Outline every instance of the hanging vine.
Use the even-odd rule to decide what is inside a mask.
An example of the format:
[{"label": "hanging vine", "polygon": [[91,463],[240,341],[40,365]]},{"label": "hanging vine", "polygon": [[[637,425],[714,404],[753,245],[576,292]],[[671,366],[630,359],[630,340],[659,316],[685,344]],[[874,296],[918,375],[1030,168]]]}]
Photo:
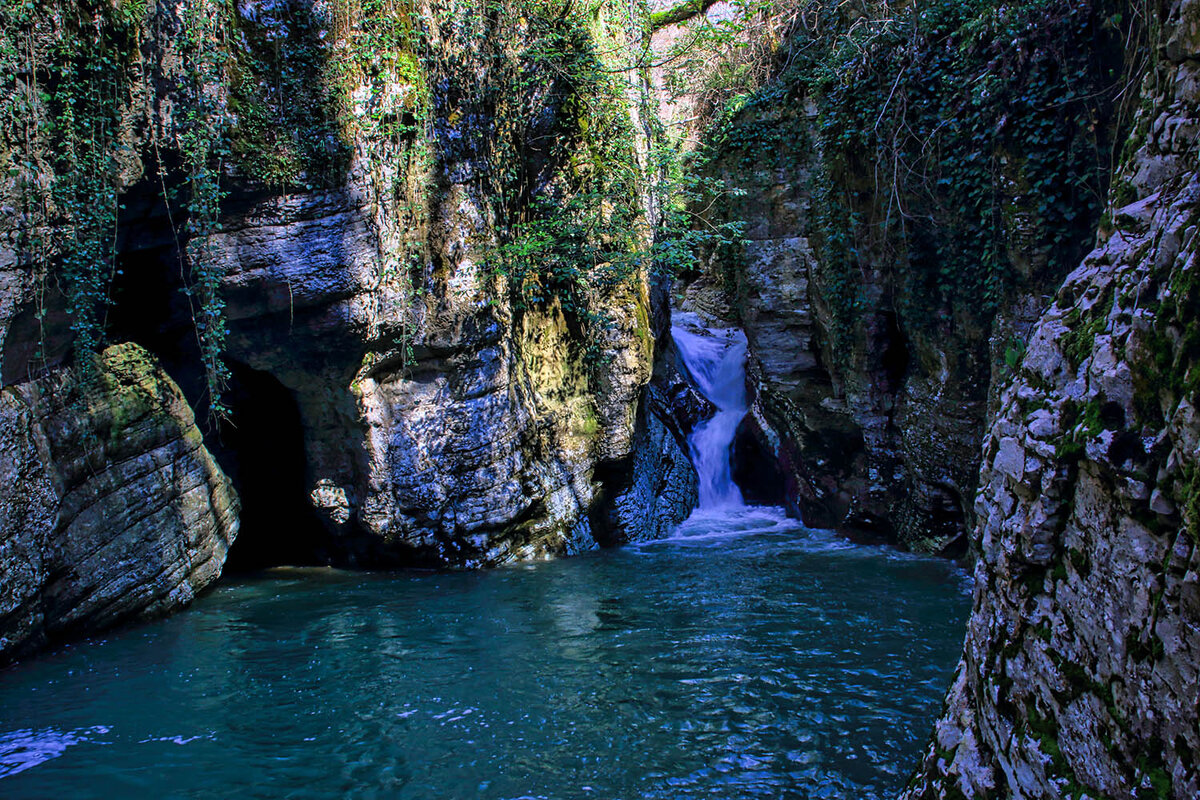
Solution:
[{"label": "hanging vine", "polygon": [[[52,281],[63,295],[77,352],[92,353],[103,344],[103,330],[111,282],[116,270],[116,233],[119,210],[118,189],[120,126],[129,104],[128,87],[135,76],[146,7],[144,3],[80,2],[55,15],[33,3],[4,0],[0,12],[6,34],[0,53],[6,83],[0,108],[0,131],[6,156],[8,177],[14,180],[22,209],[17,221],[16,252],[34,279],[39,325],[45,321],[45,297]],[[94,366],[91,358],[79,358],[77,367],[90,378]],[[56,261],[55,271],[46,267]]]},{"label": "hanging vine", "polygon": [[[781,158],[802,157],[811,179],[814,248],[823,298],[832,312],[834,332],[846,346],[859,322],[870,272],[881,269],[889,299],[914,330],[934,332],[959,329],[984,340],[995,313],[1018,286],[1063,275],[1087,252],[1100,216],[1128,103],[1139,75],[1137,36],[1144,22],[1137,6],[1106,0],[964,0],[924,5],[878,2],[862,14],[837,3],[813,0],[801,4],[790,40],[778,58],[776,76],[716,126],[709,140],[724,165],[768,164]],[[809,108],[816,118],[771,112],[779,108]]]},{"label": "hanging vine", "polygon": [[222,396],[231,374],[223,358],[227,332],[224,298],[221,291],[222,273],[215,255],[211,235],[217,231],[221,202],[225,195],[220,182],[229,154],[228,121],[224,106],[225,73],[229,50],[225,41],[227,25],[223,4],[209,0],[198,0],[183,6],[182,46],[189,81],[188,102],[184,108],[178,140],[183,160],[186,186],[187,237],[184,256],[191,282],[188,295],[205,374],[210,414],[219,419],[229,415]]},{"label": "hanging vine", "polygon": [[344,124],[358,143],[371,179],[375,201],[376,229],[379,234],[380,296],[388,306],[386,317],[400,321],[399,344],[403,364],[412,362],[411,300],[418,294],[414,274],[424,265],[426,241],[418,234],[427,229],[433,161],[433,116],[427,65],[430,56],[424,23],[414,6],[405,0],[341,0],[337,6],[337,28],[342,54],[334,62],[341,91]]}]

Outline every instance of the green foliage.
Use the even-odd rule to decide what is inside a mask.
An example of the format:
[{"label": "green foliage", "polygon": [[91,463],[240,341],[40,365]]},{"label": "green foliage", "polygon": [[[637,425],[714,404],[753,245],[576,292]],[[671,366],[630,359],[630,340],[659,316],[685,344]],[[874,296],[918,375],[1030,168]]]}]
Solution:
[{"label": "green foliage", "polygon": [[1111,168],[1118,97],[1132,79],[1123,58],[1123,38],[1132,23],[1115,0],[1026,0],[1016,3],[970,0],[904,6],[862,16],[845,14],[841,5],[808,1],[783,57],[783,73],[751,99],[714,134],[715,142],[745,159],[776,150],[781,126],[762,111],[782,103],[816,109],[816,141],[796,151],[814,160],[813,207],[822,284],[842,330],[853,328],[860,313],[862,274],[889,265],[892,291],[898,309],[913,329],[986,331],[1001,301],[1016,287],[1045,273],[1051,283],[1075,265],[1089,246],[1101,209]]},{"label": "green foliage", "polygon": [[670,47],[655,63],[661,70],[662,85],[670,99],[681,103],[695,117],[690,122],[676,123],[697,133],[703,133],[731,116],[761,91],[771,91],[771,79],[778,51],[806,5],[780,0],[733,0],[711,17],[704,13],[715,4],[709,0],[688,0],[670,8],[650,14],[648,28],[653,31],[671,24],[680,24],[683,28]]},{"label": "green foliage", "polygon": [[[291,0],[273,7],[268,14],[247,18],[231,15],[229,29],[243,45],[232,49],[229,77],[229,105],[235,122],[229,132],[232,155],[246,176],[275,188],[301,188],[332,183],[343,174],[351,149],[338,120],[343,100],[330,68],[337,41],[327,33],[334,23],[329,17],[332,5],[316,5],[298,0]],[[286,22],[285,30],[276,15]]]},{"label": "green foliage", "polygon": [[326,4],[289,0],[264,15],[234,18],[230,24],[243,44],[233,50],[235,58],[230,71],[230,105],[237,123],[231,132],[233,153],[245,175],[277,188],[309,188],[334,185],[344,177],[356,139],[373,151],[378,144],[405,144],[420,150],[422,164],[428,158],[429,89],[424,62],[424,39],[418,15],[409,2],[390,0],[339,0]]},{"label": "green foliage", "polygon": [[1160,301],[1154,317],[1155,325],[1143,334],[1143,351],[1132,363],[1135,410],[1142,421],[1160,427],[1181,399],[1188,396],[1195,403],[1200,392],[1200,310],[1200,278],[1191,264],[1177,266],[1159,291]]},{"label": "green foliage", "polygon": [[1016,370],[1019,366],[1024,356],[1026,349],[1026,343],[1022,340],[1013,337],[1009,342],[1005,349],[1004,356],[1004,367],[1010,372]]},{"label": "green foliage", "polygon": [[[601,301],[621,288],[646,262],[649,232],[641,203],[646,179],[634,148],[636,139],[624,74],[626,48],[622,37],[630,22],[621,11],[613,12],[602,4],[587,9],[530,2],[512,7],[496,3],[480,16],[470,15],[465,22],[480,31],[478,40],[488,65],[473,74],[486,77],[482,86],[463,86],[466,69],[444,77],[449,85],[444,98],[459,105],[445,114],[450,119],[488,120],[491,127],[483,156],[490,166],[485,192],[497,222],[498,246],[489,263],[493,274],[504,279],[513,308],[518,311],[555,303],[582,328],[587,342],[585,354],[594,366],[601,357],[601,334],[611,323]],[[605,11],[618,15],[606,21]]]},{"label": "green foliage", "polygon": [[[555,302],[581,325],[589,341],[585,355],[594,363],[599,356],[596,334],[611,325],[605,306],[632,277],[647,269],[669,274],[694,268],[698,251],[740,243],[741,222],[716,222],[707,210],[732,193],[720,183],[694,169],[658,119],[645,92],[638,98],[631,89],[630,74],[641,68],[634,58],[645,17],[624,7],[599,3],[583,8],[529,2],[518,4],[525,26],[513,37],[502,37],[503,19],[494,16],[487,40],[516,40],[516,58],[495,58],[491,83],[483,87],[484,115],[496,122],[487,157],[493,176],[491,192],[501,240],[491,267],[506,279],[513,307],[519,310]],[[640,158],[636,144],[645,134],[650,151]],[[656,199],[648,214],[643,202],[646,196]],[[645,126],[644,133],[633,128],[635,115]]]},{"label": "green foliage", "polygon": [[1111,286],[1085,307],[1078,304],[1068,310],[1062,319],[1066,329],[1060,339],[1059,346],[1073,369],[1078,370],[1083,361],[1091,355],[1097,335],[1104,331],[1113,305],[1113,293]]},{"label": "green foliage", "polygon": [[1064,406],[1064,429],[1069,429],[1069,433],[1056,442],[1056,460],[1066,463],[1075,461],[1082,457],[1086,450],[1086,444],[1104,430],[1101,412],[1101,403],[1094,399],[1086,403],[1081,410],[1073,404],[1069,403]]},{"label": "green foliage", "polygon": [[1157,747],[1151,746],[1138,755],[1137,772],[1143,779],[1141,785],[1136,788],[1135,797],[1139,800],[1168,800],[1174,796],[1174,784],[1171,774],[1165,767],[1163,760],[1164,749],[1159,742]]},{"label": "green foliage", "polygon": [[406,364],[412,356],[409,304],[420,292],[413,279],[413,273],[423,265],[434,161],[433,107],[428,66],[432,60],[431,45],[424,23],[414,6],[406,0],[338,0],[336,26],[339,48],[330,68],[342,98],[341,125],[357,143],[365,166],[369,170],[380,211],[399,222],[391,231],[380,231],[380,272],[401,326],[400,345]]},{"label": "green foliage", "polygon": [[[0,101],[0,162],[17,185],[21,216],[17,228],[19,257],[41,284],[54,284],[63,291],[77,355],[101,350],[112,282],[116,272],[121,182],[139,176],[139,158],[156,166],[165,204],[180,247],[181,267],[207,380],[210,410],[218,417],[226,412],[220,396],[229,375],[222,358],[227,334],[222,279],[211,243],[231,177],[279,190],[334,185],[344,178],[354,140],[376,168],[378,204],[389,212],[399,208],[406,231],[419,229],[425,198],[412,196],[407,176],[428,171],[430,100],[421,54],[422,38],[410,5],[389,0],[344,0],[318,5],[294,0],[240,15],[227,0],[199,0],[181,5],[177,17],[145,0],[40,5],[22,0],[0,0],[0,20],[6,33],[0,45],[3,97]],[[380,246],[386,273],[405,282],[413,249],[386,241]],[[79,368],[90,373],[95,359],[79,357]],[[164,90],[172,98],[169,108],[159,105]]]},{"label": "green foliage", "polygon": [[[16,237],[11,243],[17,261],[35,280],[39,306],[36,313],[39,326],[44,328],[45,308],[41,300],[47,292],[49,276],[45,267],[48,242],[36,222],[50,205],[49,188],[39,173],[40,139],[43,133],[40,92],[34,82],[25,77],[30,59],[29,46],[37,18],[37,7],[32,0],[0,0],[0,29],[8,34],[0,37],[0,175],[12,181],[17,194],[17,207],[9,211],[16,219]],[[39,346],[35,361],[45,357]]]},{"label": "green foliage", "polygon": [[655,31],[667,26],[680,23],[688,20],[706,12],[710,7],[716,4],[717,0],[686,0],[673,6],[650,14],[650,30]]},{"label": "green foliage", "polygon": [[222,276],[212,251],[211,234],[216,233],[221,203],[225,193],[220,184],[222,165],[229,157],[226,115],[214,90],[222,85],[229,51],[224,39],[226,24],[219,0],[198,1],[184,7],[182,48],[188,70],[189,94],[180,125],[179,141],[186,179],[187,242],[184,253],[192,284],[188,294],[205,372],[210,414],[219,418],[229,415],[221,397],[230,373],[222,358],[227,334],[224,299],[221,293]]},{"label": "green foliage", "polygon": [[[15,179],[24,205],[18,227],[19,258],[38,272],[57,253],[59,269],[38,276],[43,285],[52,277],[64,294],[77,349],[86,354],[101,347],[109,286],[116,269],[115,248],[119,204],[114,178],[119,169],[118,144],[127,87],[135,78],[145,3],[82,2],[69,7],[55,20],[59,33],[44,48],[38,38],[46,36],[49,21],[40,5],[14,0],[0,2],[0,21],[6,34],[0,47],[0,65],[5,76],[0,107],[0,141],[8,175]],[[88,357],[77,359],[82,373],[94,378],[94,360]],[[47,241],[37,228],[47,220],[55,222],[53,240]]]},{"label": "green foliage", "polygon": [[680,152],[679,144],[670,140],[665,130],[656,130],[655,143],[650,155],[654,179],[653,194],[659,201],[659,216],[652,249],[652,267],[657,275],[681,275],[696,271],[701,255],[710,255],[725,271],[721,276],[730,291],[736,284],[734,273],[740,264],[745,244],[744,235],[745,223],[728,213],[732,200],[745,194],[745,189],[729,185],[722,179],[708,174],[706,159],[686,156]]}]

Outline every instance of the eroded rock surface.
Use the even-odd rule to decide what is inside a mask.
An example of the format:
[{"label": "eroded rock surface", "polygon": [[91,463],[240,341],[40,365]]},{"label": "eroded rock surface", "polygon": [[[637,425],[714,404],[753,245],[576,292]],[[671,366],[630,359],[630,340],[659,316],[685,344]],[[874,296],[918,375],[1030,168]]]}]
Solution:
[{"label": "eroded rock surface", "polygon": [[[203,417],[210,393],[199,370],[195,276],[185,268],[197,252],[218,284],[228,331],[221,355],[232,368],[231,402],[262,406],[255,387],[268,387],[296,426],[255,439],[254,426],[236,427],[246,408],[233,407],[231,426],[209,432],[209,448],[237,482],[251,471],[236,449],[270,448],[284,437],[302,441],[286,496],[246,481],[244,547],[256,540],[257,564],[269,563],[274,532],[259,524],[274,501],[302,504],[320,532],[305,534],[305,560],[369,567],[399,565],[478,566],[572,552],[598,545],[592,524],[622,492],[631,469],[643,488],[684,467],[643,397],[654,356],[649,280],[644,267],[565,299],[537,285],[535,300],[519,302],[499,263],[498,249],[519,233],[517,226],[558,203],[589,157],[584,122],[570,103],[574,85],[526,80],[527,47],[544,54],[547,31],[570,20],[537,20],[436,3],[402,9],[349,5],[344,16],[309,0],[270,1],[209,9],[231,35],[215,38],[235,77],[202,88],[213,100],[232,149],[220,186],[224,199],[218,219],[201,233],[179,225],[185,210],[163,202],[181,180],[174,170],[195,120],[179,112],[198,102],[188,69],[187,14],[169,5],[152,6],[127,21],[137,68],[118,73],[137,85],[117,93],[118,136],[113,146],[122,211],[114,248],[120,267],[106,336],[139,343],[159,356]],[[30,197],[35,177],[56,174],[45,129],[21,146],[30,153],[21,177],[0,185],[0,204],[23,212],[0,220],[0,343],[6,385],[72,358],[72,328],[60,298],[43,290],[58,253],[26,250],[35,229],[51,244],[70,239]],[[574,30],[560,57],[621,59],[627,35],[617,14],[597,31]],[[646,159],[639,78],[632,70],[616,113],[628,116],[627,160]],[[414,40],[388,42],[396,57],[361,64],[368,28],[395,23],[398,14]],[[75,35],[52,24],[52,9],[20,32],[47,59],[56,36]],[[641,511],[622,515],[631,536],[664,528]],[[33,112],[49,115],[35,75],[21,75]],[[635,185],[621,197],[641,213],[653,202]],[[592,35],[612,36],[614,46],[593,51]],[[687,511],[656,505],[670,520]],[[276,92],[273,81],[288,81],[290,96]],[[587,284],[584,264],[574,283]],[[553,147],[527,149],[533,139]]]},{"label": "eroded rock surface", "polygon": [[[715,161],[714,174],[744,194],[728,200],[729,217],[746,221],[746,246],[737,265],[722,267],[718,258],[709,268],[710,274],[726,269],[726,293],[748,336],[748,374],[754,390],[751,413],[760,447],[782,465],[787,505],[811,526],[855,528],[894,537],[914,548],[940,552],[963,537],[985,413],[989,370],[985,344],[954,337],[915,336],[894,309],[895,272],[902,269],[882,254],[865,258],[852,337],[836,341],[837,320],[816,251],[813,182],[821,155],[811,147],[816,111],[794,102],[753,111],[756,125],[779,132],[774,151],[748,165],[746,153],[736,150]],[[714,306],[713,290],[689,292],[686,302],[693,307]]]},{"label": "eroded rock surface", "polygon": [[1111,228],[1101,232],[1101,243],[1067,279],[1053,305],[1040,319],[1016,378],[1003,391],[999,412],[987,435],[976,510],[978,516],[975,606],[961,664],[928,755],[904,798],[1015,797],[1192,798],[1200,796],[1197,688],[1200,684],[1200,501],[1200,417],[1196,413],[1200,350],[1200,240],[1197,235],[1200,76],[1197,2],[1187,0],[1168,9],[1157,66],[1149,73],[1128,159],[1115,183]]},{"label": "eroded rock surface", "polygon": [[218,576],[237,531],[238,498],[209,454],[183,394],[145,351],[133,344],[110,347],[97,360],[97,374],[90,383],[61,370],[34,381],[5,388],[0,396],[0,662],[55,640],[102,629],[131,618],[161,614],[182,607]]},{"label": "eroded rock surface", "polygon": [[783,467],[788,505],[811,525],[873,531],[916,550],[960,556],[967,550],[982,437],[997,383],[1010,371],[1049,295],[1090,247],[1109,171],[1091,152],[1107,152],[1118,125],[1112,78],[1125,64],[1118,28],[1128,20],[1101,0],[1073,3],[899,5],[892,3],[819,4],[793,29],[777,80],[712,133],[706,175],[725,191],[703,209],[717,220],[743,222],[746,246],[714,251],[683,300],[700,311],[714,307],[712,288],[718,288],[747,333],[755,436]]}]

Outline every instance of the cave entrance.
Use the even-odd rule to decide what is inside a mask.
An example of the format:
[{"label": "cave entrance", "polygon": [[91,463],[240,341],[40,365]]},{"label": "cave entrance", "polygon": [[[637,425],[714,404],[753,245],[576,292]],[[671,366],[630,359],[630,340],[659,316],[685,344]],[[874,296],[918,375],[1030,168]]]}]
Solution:
[{"label": "cave entrance", "polygon": [[105,326],[107,340],[114,342],[135,342],[154,354],[192,402],[198,397],[203,384],[198,345],[180,271],[179,250],[172,244],[121,252],[118,256],[110,291],[111,303],[106,311]]},{"label": "cave entrance", "polygon": [[907,338],[901,328],[896,314],[892,312],[883,312],[885,332],[881,350],[882,354],[880,361],[886,382],[887,391],[894,393],[900,389],[908,372],[910,360]]},{"label": "cave entrance", "polygon": [[[110,304],[104,309],[104,325],[107,342],[134,342],[154,354],[164,369],[181,388],[200,420],[208,413],[203,404],[205,380],[184,273],[180,242],[175,225],[183,212],[174,201],[169,209],[164,199],[163,185],[158,179],[147,178],[132,186],[122,196],[122,208],[117,233],[115,263],[109,291]],[[177,187],[167,186],[171,194]]]},{"label": "cave entrance", "polygon": [[225,572],[254,570],[281,565],[321,565],[329,563],[328,533],[311,504],[307,490],[307,468],[302,421],[295,395],[272,375],[234,362],[226,398],[231,420],[221,425],[218,457],[237,490],[242,504],[240,530],[226,561]]}]

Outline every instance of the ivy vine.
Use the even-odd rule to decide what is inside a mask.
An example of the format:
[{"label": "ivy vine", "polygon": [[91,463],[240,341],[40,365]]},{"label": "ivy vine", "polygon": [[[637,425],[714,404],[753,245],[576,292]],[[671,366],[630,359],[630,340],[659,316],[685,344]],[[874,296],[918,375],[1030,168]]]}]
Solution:
[{"label": "ivy vine", "polygon": [[[1139,73],[1136,41],[1143,19],[1136,6],[1109,0],[954,0],[942,3],[882,7],[866,15],[848,13],[842,5],[815,1],[802,4],[791,38],[777,59],[778,76],[720,120],[711,137],[713,149],[727,164],[749,159],[761,164],[792,154],[810,161],[813,231],[822,288],[843,339],[848,338],[862,312],[864,272],[888,265],[891,298],[911,329],[986,331],[999,306],[1013,290],[1040,275],[1062,277],[1088,250],[1101,211],[1134,84]],[[780,141],[800,141],[807,133],[792,129],[805,115],[770,115],[780,104],[815,111],[814,140],[789,148]]]}]

